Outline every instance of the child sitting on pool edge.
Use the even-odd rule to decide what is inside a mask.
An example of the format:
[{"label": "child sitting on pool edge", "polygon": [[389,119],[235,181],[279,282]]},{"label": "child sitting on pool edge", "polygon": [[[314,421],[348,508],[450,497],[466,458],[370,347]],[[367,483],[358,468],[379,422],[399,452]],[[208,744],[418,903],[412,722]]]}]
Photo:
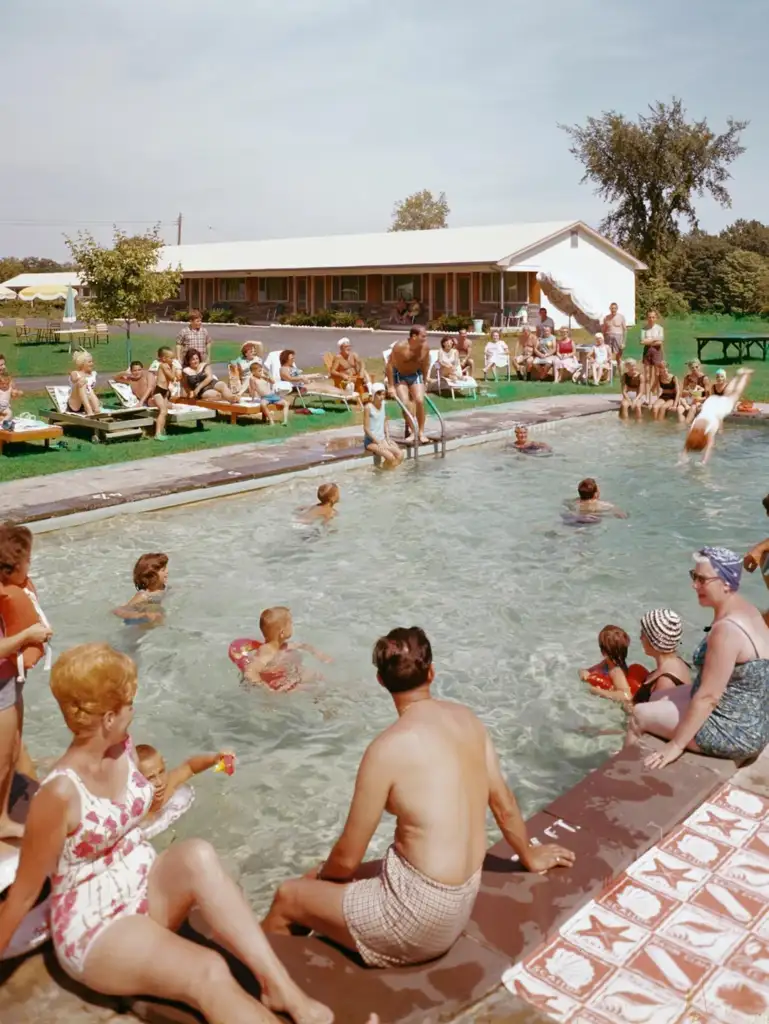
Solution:
[{"label": "child sitting on pool edge", "polygon": [[148,813],[150,817],[160,812],[167,804],[179,788],[195,776],[212,768],[226,756],[235,758],[231,752],[225,752],[195,755],[186,760],[182,765],[168,771],[164,758],[153,746],[146,744],[138,744],[135,749],[139,771],[154,787],[154,798]]},{"label": "child sitting on pool edge", "polygon": [[595,694],[601,697],[626,704],[630,703],[635,692],[644,680],[648,672],[642,665],[627,666],[627,659],[631,637],[625,631],[616,625],[607,625],[598,634],[598,644],[603,660],[590,668],[581,670],[579,674],[581,680],[588,683]]},{"label": "child sitting on pool edge", "polygon": [[275,691],[289,691],[301,684],[317,680],[319,675],[311,673],[305,673],[300,652],[307,652],[320,661],[330,663],[332,659],[309,645],[289,643],[293,633],[293,624],[291,612],[287,607],[278,606],[264,610],[260,617],[259,626],[265,641],[234,641],[229,650],[229,657],[241,670],[244,681],[257,684],[262,684]]},{"label": "child sitting on pool edge", "polygon": [[160,604],[168,583],[168,556],[163,553],[147,553],[138,558],[133,571],[133,581],[137,592],[126,605],[113,610],[113,614],[122,618],[125,625],[158,625],[164,622],[164,613]]}]

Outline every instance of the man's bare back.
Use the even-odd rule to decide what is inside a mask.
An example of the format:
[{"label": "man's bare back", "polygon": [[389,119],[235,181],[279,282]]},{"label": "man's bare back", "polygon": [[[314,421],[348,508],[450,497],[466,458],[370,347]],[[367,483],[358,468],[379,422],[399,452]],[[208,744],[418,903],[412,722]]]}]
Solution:
[{"label": "man's bare back", "polygon": [[489,787],[486,757],[486,732],[482,724],[469,709],[458,704],[430,699],[412,704],[371,746],[377,748],[377,760],[383,759],[391,765],[392,774],[386,810],[396,817],[395,847],[408,862],[433,880],[449,885],[459,885],[472,876],[482,864],[486,848],[485,823],[489,797]]}]

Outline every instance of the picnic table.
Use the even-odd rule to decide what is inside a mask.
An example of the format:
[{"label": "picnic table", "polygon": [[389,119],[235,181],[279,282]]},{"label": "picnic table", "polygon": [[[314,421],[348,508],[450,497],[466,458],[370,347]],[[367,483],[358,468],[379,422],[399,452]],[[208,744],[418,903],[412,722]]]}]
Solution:
[{"label": "picnic table", "polygon": [[729,356],[729,348],[733,349],[735,354],[739,360],[751,359],[752,346],[757,346],[761,352],[761,359],[766,362],[767,356],[767,347],[769,343],[769,334],[737,334],[723,335],[712,334],[696,336],[698,360],[702,358],[702,354],[707,345],[711,343],[720,344],[722,348],[722,357],[725,361]]},{"label": "picnic table", "polygon": [[79,328],[57,329],[53,332],[55,340],[59,343],[66,339],[69,343],[70,356],[73,351],[73,344],[76,338],[80,337],[84,338],[91,334],[90,328],[89,327]]}]

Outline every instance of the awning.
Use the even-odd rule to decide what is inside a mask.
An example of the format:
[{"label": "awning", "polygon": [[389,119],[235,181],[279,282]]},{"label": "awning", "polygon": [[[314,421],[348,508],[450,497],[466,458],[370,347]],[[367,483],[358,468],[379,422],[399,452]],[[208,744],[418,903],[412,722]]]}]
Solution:
[{"label": "awning", "polygon": [[22,288],[17,295],[19,299],[30,302],[35,301],[54,301],[58,299],[66,299],[68,290],[68,286],[54,285],[40,285]]},{"label": "awning", "polygon": [[17,296],[15,291],[4,286],[0,284],[0,301],[11,300],[15,300]]},{"label": "awning", "polygon": [[572,318],[584,329],[593,334],[601,331],[602,322],[582,296],[578,297],[573,289],[567,285],[557,280],[547,272],[542,271],[537,274],[537,279],[545,296],[559,311]]}]

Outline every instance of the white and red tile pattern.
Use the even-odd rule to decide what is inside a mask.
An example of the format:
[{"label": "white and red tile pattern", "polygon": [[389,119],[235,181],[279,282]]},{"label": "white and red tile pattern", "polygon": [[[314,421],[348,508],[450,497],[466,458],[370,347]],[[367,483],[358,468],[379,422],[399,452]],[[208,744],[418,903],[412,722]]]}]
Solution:
[{"label": "white and red tile pattern", "polygon": [[571,1024],[769,1024],[769,801],[728,784],[658,845],[638,859],[599,900],[590,903],[567,922],[554,940],[508,971],[503,980],[510,991],[555,1020]]}]

